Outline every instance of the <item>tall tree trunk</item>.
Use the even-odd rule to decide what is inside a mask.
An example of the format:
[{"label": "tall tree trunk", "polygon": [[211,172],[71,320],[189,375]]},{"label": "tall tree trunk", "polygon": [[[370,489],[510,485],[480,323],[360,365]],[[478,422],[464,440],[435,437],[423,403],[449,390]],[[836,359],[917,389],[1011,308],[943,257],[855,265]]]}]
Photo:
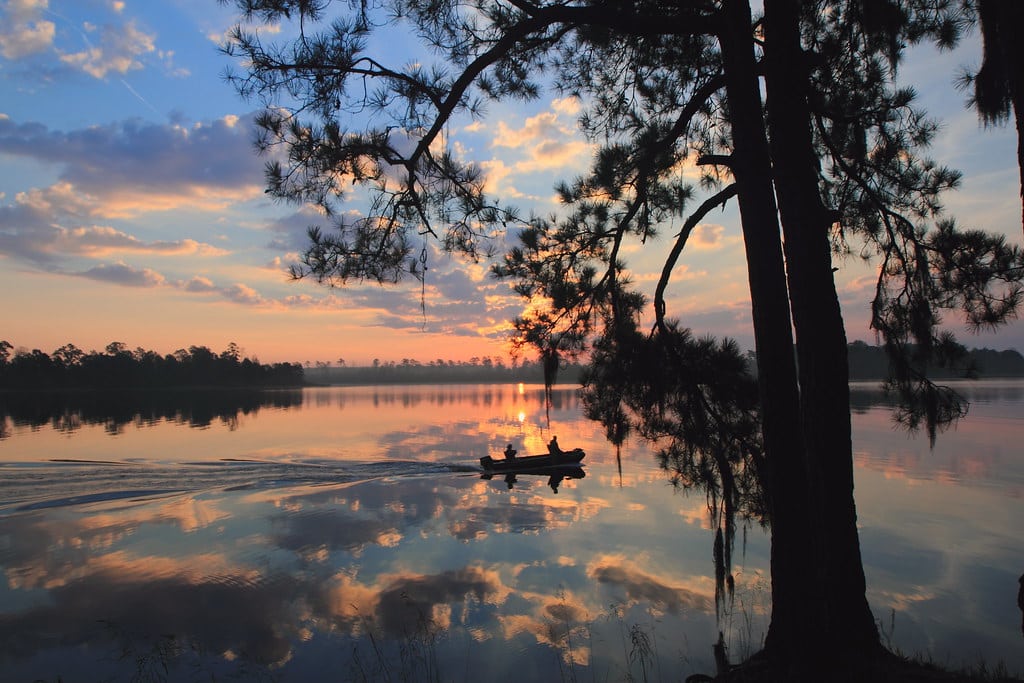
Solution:
[{"label": "tall tree trunk", "polygon": [[765,0],[766,71],[767,111],[776,192],[783,226],[789,293],[796,336],[803,434],[812,482],[820,482],[820,496],[813,501],[820,511],[821,546],[825,552],[818,567],[824,572],[827,611],[825,625],[831,656],[844,650],[856,657],[881,650],[878,632],[865,595],[865,579],[856,524],[846,336],[832,268],[829,232],[833,220],[822,202],[818,184],[819,162],[813,143],[808,95],[809,81],[801,45],[799,0]]},{"label": "tall tree trunk", "polygon": [[[1004,41],[1002,47],[1007,66],[1009,93],[1014,117],[1017,136],[1017,153],[1020,184],[1020,191],[1022,202],[1022,228],[1024,228],[1024,46],[1018,38],[1012,41]],[[1024,3],[1017,0],[1005,4],[1004,9],[1006,16],[1004,20],[1007,27],[1013,26],[1019,28],[1024,22]]]},{"label": "tall tree trunk", "polygon": [[769,472],[767,486],[771,508],[771,530],[772,618],[765,648],[772,658],[786,666],[799,661],[799,653],[807,647],[809,638],[820,632],[813,622],[820,614],[820,597],[814,589],[814,550],[807,544],[813,536],[808,533],[809,484],[800,427],[799,401],[788,298],[777,210],[771,184],[771,170],[751,29],[751,15],[748,0],[724,0],[722,7],[723,28],[720,39],[727,82],[726,89],[733,140],[732,171],[739,188],[738,199],[746,253],[758,364],[764,440]]}]

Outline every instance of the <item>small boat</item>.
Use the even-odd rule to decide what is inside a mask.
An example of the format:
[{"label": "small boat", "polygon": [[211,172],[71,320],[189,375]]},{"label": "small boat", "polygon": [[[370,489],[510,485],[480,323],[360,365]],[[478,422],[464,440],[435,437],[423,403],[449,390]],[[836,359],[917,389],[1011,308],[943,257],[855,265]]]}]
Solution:
[{"label": "small boat", "polygon": [[575,465],[581,462],[585,456],[585,452],[580,447],[572,450],[554,454],[531,455],[512,458],[495,459],[490,456],[484,456],[480,458],[480,464],[485,470],[497,472],[505,472],[531,470],[562,467]]}]

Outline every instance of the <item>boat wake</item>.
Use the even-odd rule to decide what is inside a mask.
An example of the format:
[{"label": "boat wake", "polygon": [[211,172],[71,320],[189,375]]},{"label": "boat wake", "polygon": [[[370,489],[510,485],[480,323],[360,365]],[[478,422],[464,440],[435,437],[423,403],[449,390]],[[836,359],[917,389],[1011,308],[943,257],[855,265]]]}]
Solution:
[{"label": "boat wake", "polygon": [[150,499],[170,495],[206,491],[230,491],[340,484],[380,478],[416,476],[457,472],[478,472],[479,468],[463,465],[409,461],[358,462],[319,460],[279,462],[237,459],[169,464],[60,459],[36,463],[12,463],[0,465],[0,515],[26,511],[120,500]]}]

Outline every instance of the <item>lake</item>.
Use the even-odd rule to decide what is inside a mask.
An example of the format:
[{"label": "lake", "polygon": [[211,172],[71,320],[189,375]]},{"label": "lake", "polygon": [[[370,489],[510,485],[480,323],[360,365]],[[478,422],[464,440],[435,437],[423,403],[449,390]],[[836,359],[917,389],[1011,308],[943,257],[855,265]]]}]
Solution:
[{"label": "lake", "polygon": [[[6,681],[194,680],[339,681],[441,680],[452,681],[682,680],[692,672],[713,673],[712,646],[721,631],[734,661],[759,648],[769,613],[767,534],[755,523],[738,534],[734,554],[735,596],[716,607],[711,525],[704,493],[675,491],[656,464],[652,447],[634,437],[617,454],[598,424],[585,420],[576,388],[557,386],[547,411],[542,387],[533,385],[432,385],[309,389],[248,394],[221,393],[38,397],[30,404],[0,405],[0,679]],[[887,645],[947,666],[1003,663],[1013,673],[1024,672],[1018,578],[1024,570],[1024,381],[959,382],[971,403],[970,414],[929,449],[928,438],[898,430],[871,384],[853,384],[856,493],[869,599]],[[587,450],[583,477],[482,478],[477,459],[513,443],[520,454],[541,453],[553,434],[563,447]]]}]

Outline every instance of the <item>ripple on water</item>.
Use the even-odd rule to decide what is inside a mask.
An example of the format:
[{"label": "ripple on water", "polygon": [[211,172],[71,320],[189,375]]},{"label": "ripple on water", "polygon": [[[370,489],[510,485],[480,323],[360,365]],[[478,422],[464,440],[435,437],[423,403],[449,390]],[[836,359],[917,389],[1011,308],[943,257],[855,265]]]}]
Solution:
[{"label": "ripple on water", "polygon": [[70,506],[122,499],[149,498],[178,493],[213,490],[232,491],[267,489],[291,486],[342,483],[383,477],[420,475],[443,472],[458,472],[472,470],[460,465],[406,461],[355,462],[301,461],[280,462],[234,459],[211,462],[161,463],[145,464],[115,461],[55,459],[47,462],[7,463],[0,466],[0,514]]}]

